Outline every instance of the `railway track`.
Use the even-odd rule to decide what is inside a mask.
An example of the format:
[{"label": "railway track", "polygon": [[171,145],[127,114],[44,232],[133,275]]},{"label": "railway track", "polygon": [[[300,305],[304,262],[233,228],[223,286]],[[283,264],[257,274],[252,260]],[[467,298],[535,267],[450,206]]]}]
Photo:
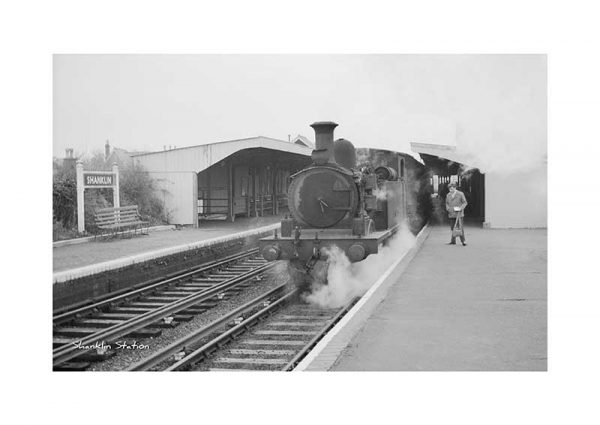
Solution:
[{"label": "railway track", "polygon": [[266,263],[258,253],[257,248],[191,269],[149,285],[88,305],[69,311],[63,311],[53,316],[53,366],[55,370],[84,370],[94,361],[103,361],[116,353],[105,348],[113,345],[116,340],[123,337],[146,338],[159,336],[162,329],[175,327],[178,323],[185,322],[213,307],[220,301],[240,292],[257,280],[262,279],[264,273],[273,267],[274,263]]},{"label": "railway track", "polygon": [[288,290],[288,286],[284,284],[255,299],[217,320],[133,365],[128,370],[134,371],[151,370],[174,371],[188,370],[209,371],[291,371],[318,342],[343,316],[355,304],[356,299],[339,309],[323,309],[308,304],[298,299],[298,289]]}]

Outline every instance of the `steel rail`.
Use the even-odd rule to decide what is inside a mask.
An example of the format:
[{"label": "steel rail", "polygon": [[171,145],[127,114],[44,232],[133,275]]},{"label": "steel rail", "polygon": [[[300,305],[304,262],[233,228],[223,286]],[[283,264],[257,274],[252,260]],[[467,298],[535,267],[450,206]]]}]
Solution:
[{"label": "steel rail", "polygon": [[323,326],[313,338],[295,355],[293,359],[288,362],[280,371],[292,371],[297,365],[316,345],[341,319],[361,297],[356,297],[339,311],[333,318],[329,320],[327,324]]},{"label": "steel rail", "polygon": [[224,259],[199,266],[193,269],[160,281],[156,283],[145,286],[98,302],[53,316],[53,322],[55,325],[60,324],[75,318],[79,315],[86,313],[92,310],[104,307],[113,303],[124,301],[128,298],[142,295],[147,292],[161,288],[179,280],[192,276],[199,273],[203,273],[215,268],[225,265],[231,262],[240,260],[258,253],[258,249],[256,248],[245,252],[233,255]]},{"label": "steel rail", "polygon": [[[109,340],[120,337],[154,323],[162,318],[180,311],[186,308],[211,298],[221,292],[237,285],[275,266],[276,262],[262,265],[251,271],[230,279],[204,291],[199,292],[160,307],[154,310],[147,312],[123,322],[89,335],[86,337],[76,341],[81,345],[91,345],[97,341],[102,340]],[[53,363],[55,366],[73,358],[83,353],[75,344],[66,344],[53,350]]]},{"label": "steel rail", "polygon": [[294,289],[271,304],[220,335],[189,354],[177,362],[169,366],[165,371],[173,371],[178,370],[190,364],[198,362],[201,359],[206,357],[208,351],[219,346],[222,343],[229,338],[233,336],[259,321],[263,317],[271,313],[298,294],[299,290],[298,289]]},{"label": "steel rail", "polygon": [[175,354],[182,351],[220,329],[232,320],[251,311],[272,297],[278,295],[286,289],[287,282],[279,286],[254,299],[198,330],[178,340],[159,351],[130,366],[127,371],[143,371],[148,370],[171,357]]}]

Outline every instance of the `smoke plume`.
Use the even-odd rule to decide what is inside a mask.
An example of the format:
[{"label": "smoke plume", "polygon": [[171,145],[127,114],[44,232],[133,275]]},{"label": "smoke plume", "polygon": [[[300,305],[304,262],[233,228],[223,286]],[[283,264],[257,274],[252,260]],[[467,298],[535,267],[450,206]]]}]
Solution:
[{"label": "smoke plume", "polygon": [[310,292],[303,296],[306,301],[324,308],[335,308],[343,306],[355,297],[363,295],[392,263],[406,253],[415,244],[415,237],[409,230],[407,224],[403,224],[386,246],[380,249],[378,254],[368,256],[365,260],[357,263],[351,263],[343,251],[336,246],[326,252],[328,259],[328,268],[316,276],[310,287]]}]

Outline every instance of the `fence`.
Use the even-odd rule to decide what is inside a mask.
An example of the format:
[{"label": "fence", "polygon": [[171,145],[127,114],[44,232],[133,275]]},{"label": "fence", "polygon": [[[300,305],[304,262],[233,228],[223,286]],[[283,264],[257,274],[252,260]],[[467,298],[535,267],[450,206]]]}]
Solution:
[{"label": "fence", "polygon": [[[261,195],[254,197],[249,196],[245,197],[244,201],[246,205],[245,211],[247,216],[263,216],[266,214],[275,215],[288,207],[287,194],[283,193],[275,195]],[[206,217],[216,215],[221,215],[230,216],[230,208],[229,199],[225,198],[205,198],[198,198],[198,217]]]}]

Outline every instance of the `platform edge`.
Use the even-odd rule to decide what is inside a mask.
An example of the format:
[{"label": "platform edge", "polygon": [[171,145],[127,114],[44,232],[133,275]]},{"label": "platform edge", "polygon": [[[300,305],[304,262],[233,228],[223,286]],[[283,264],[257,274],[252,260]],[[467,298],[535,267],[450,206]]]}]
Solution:
[{"label": "platform edge", "polygon": [[53,284],[59,283],[123,267],[190,250],[201,248],[208,246],[241,238],[244,238],[267,232],[279,228],[280,223],[274,224],[224,236],[171,247],[143,253],[78,268],[53,273]]},{"label": "platform edge", "polygon": [[357,303],[344,317],[315,347],[297,366],[293,371],[329,371],[354,337],[363,327],[368,319],[387,294],[394,282],[400,277],[416,254],[417,254],[432,230],[428,223],[418,234],[414,245],[400,258],[393,263],[384,274],[373,285]]}]

